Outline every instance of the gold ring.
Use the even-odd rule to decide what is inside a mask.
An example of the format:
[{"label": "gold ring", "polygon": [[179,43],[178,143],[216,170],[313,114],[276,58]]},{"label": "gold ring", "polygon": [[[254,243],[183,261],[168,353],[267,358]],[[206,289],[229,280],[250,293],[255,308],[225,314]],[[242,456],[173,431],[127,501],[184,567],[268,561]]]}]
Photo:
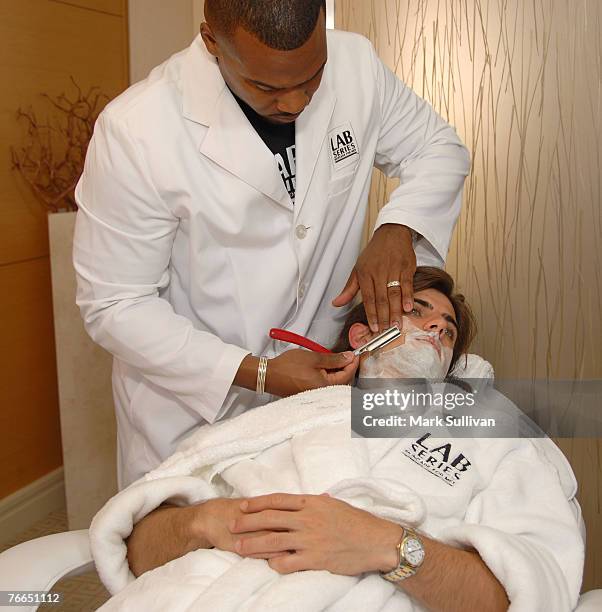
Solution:
[{"label": "gold ring", "polygon": [[395,281],[391,281],[386,284],[387,289],[388,288],[397,287],[401,287],[401,282],[396,280]]}]

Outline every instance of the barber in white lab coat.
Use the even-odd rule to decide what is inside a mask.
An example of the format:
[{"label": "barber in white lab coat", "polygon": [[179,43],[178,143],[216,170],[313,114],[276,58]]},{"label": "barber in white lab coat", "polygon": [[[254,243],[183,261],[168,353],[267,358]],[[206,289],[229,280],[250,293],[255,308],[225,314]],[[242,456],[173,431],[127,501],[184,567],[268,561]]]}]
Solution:
[{"label": "barber in white lab coat", "polygon": [[[258,0],[254,3],[207,0],[201,33],[187,50],[178,53],[108,105],[97,122],[76,196],[79,205],[74,248],[79,304],[90,337],[114,355],[113,383],[118,425],[118,473],[120,489],[160,464],[191,431],[269,400],[269,394],[287,396],[309,388],[351,382],[358,360],[345,355],[325,355],[298,349],[268,338],[270,327],[286,328],[326,345],[333,342],[357,292],[361,291],[373,329],[384,329],[412,308],[411,281],[416,265],[443,265],[460,208],[462,186],[469,169],[468,155],[453,129],[382,64],[368,40],[355,34],[326,30],[323,0]],[[359,254],[373,166],[402,181],[378,216],[371,242]],[[257,380],[261,356],[268,357],[265,384]]]}]

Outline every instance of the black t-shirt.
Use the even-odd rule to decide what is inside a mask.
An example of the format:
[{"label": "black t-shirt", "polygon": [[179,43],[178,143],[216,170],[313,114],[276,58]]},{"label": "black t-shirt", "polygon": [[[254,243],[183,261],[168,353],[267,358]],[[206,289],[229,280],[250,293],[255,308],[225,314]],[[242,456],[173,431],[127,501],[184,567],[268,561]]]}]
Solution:
[{"label": "black t-shirt", "polygon": [[233,94],[239,105],[253,127],[273,154],[285,186],[294,205],[295,200],[296,178],[295,123],[281,124],[271,123],[254,111],[250,106]]}]

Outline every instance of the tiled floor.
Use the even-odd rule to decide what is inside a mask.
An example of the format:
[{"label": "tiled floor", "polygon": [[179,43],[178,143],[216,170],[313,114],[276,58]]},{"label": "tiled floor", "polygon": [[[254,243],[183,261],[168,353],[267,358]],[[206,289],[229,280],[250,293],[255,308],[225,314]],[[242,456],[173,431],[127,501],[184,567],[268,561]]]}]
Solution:
[{"label": "tiled floor", "polygon": [[[109,594],[103,586],[95,571],[75,577],[59,581],[54,587],[53,592],[61,592],[63,603],[56,605],[43,605],[39,607],[39,611],[66,612],[90,612],[96,610],[109,599]],[[8,542],[0,548],[0,552],[17,544],[39,537],[68,530],[66,513],[64,510],[51,513],[44,519],[40,521],[14,539]]]}]

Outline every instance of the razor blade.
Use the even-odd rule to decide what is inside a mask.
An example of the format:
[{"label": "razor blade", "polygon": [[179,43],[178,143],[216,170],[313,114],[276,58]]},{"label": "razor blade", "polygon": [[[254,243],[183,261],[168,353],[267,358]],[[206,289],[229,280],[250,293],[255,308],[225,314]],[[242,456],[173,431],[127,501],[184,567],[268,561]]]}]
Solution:
[{"label": "razor blade", "polygon": [[397,327],[393,326],[380,334],[368,342],[364,345],[353,351],[353,355],[359,356],[365,353],[374,351],[387,345],[402,336],[403,332]]}]

